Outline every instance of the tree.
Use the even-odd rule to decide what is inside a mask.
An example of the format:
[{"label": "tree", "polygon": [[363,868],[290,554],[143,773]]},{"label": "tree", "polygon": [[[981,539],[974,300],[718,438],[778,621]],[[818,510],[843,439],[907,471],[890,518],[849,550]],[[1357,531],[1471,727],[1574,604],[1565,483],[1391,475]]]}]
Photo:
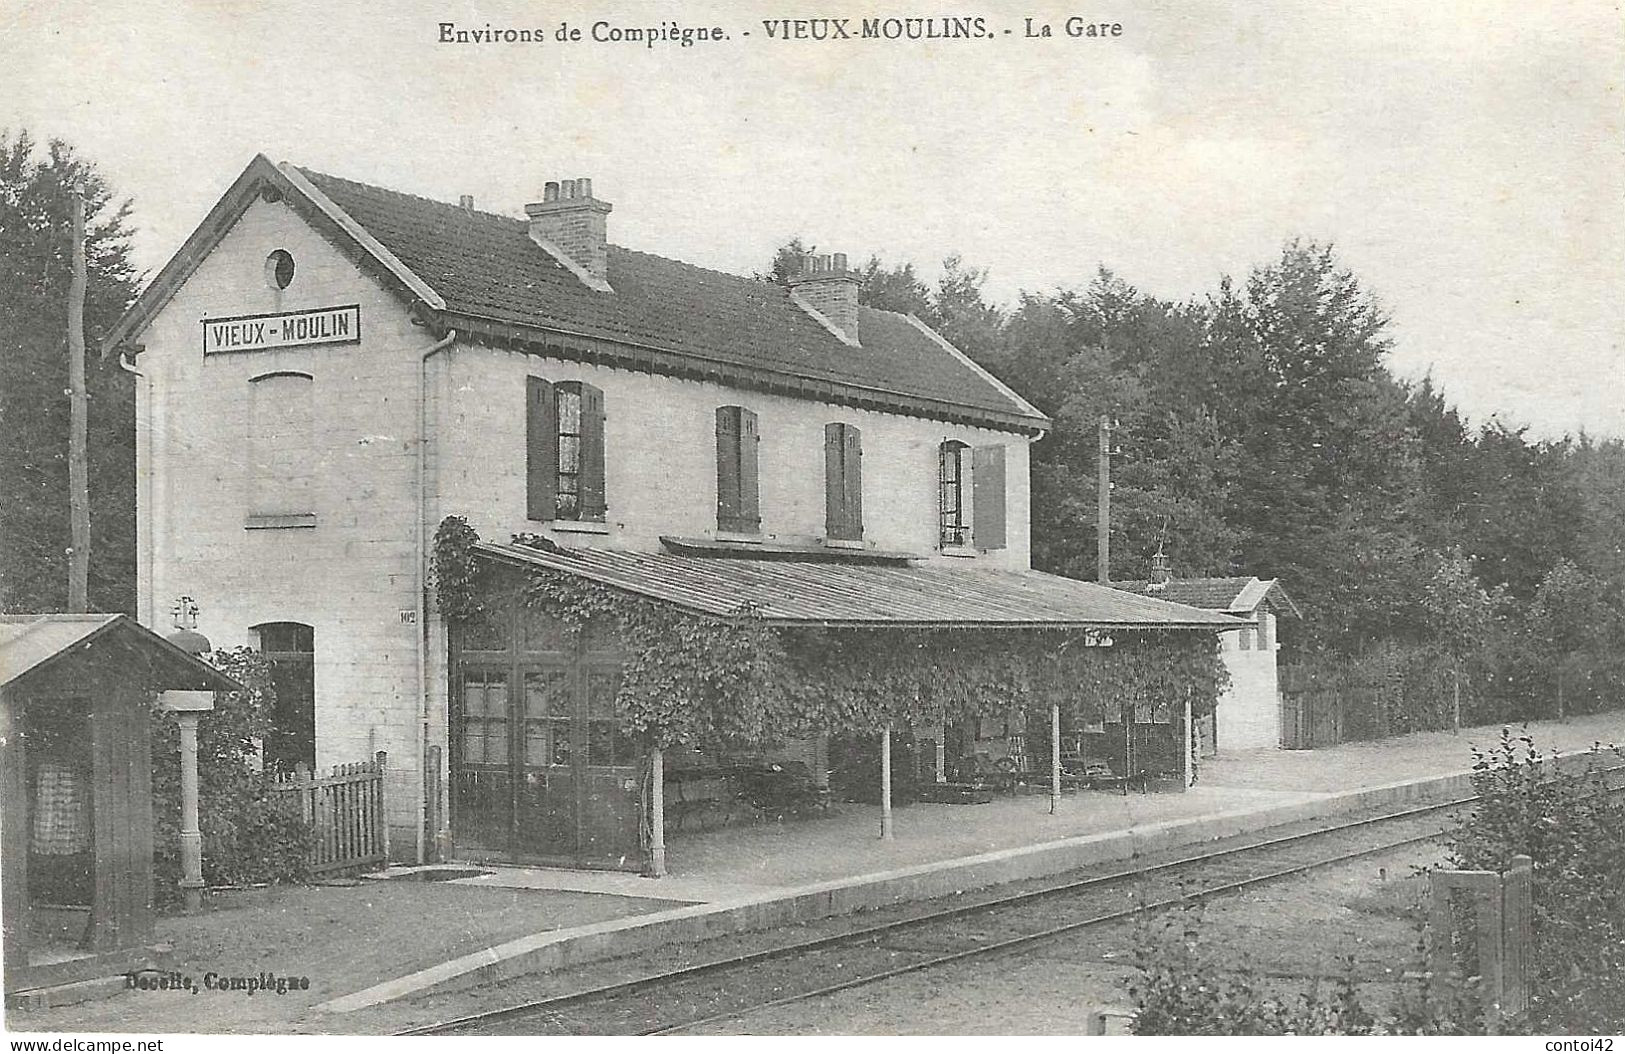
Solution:
[{"label": "tree", "polygon": [[[137,283],[129,258],[128,203],[114,206],[111,190],[91,164],[78,158],[67,144],[52,140],[41,158],[29,134],[0,132],[0,450],[0,538],[0,608],[13,611],[63,609],[66,599],[66,552],[69,547],[67,305],[71,277],[69,201],[76,182],[86,186],[88,279],[85,329],[92,349],[132,301]],[[134,386],[115,363],[101,363],[92,355],[87,367],[89,402],[89,485],[94,512],[89,590],[92,610],[132,611],[134,607]]]},{"label": "tree", "polygon": [[1495,618],[1496,599],[1485,591],[1473,571],[1471,563],[1458,548],[1439,557],[1424,589],[1423,601],[1436,636],[1452,659],[1453,687],[1452,730],[1459,731],[1461,722],[1461,685],[1466,658],[1482,646]]},{"label": "tree", "polygon": [[1603,583],[1567,559],[1561,559],[1543,576],[1528,610],[1526,622],[1530,636],[1539,654],[1549,662],[1555,678],[1555,698],[1557,717],[1561,721],[1566,717],[1565,680],[1575,658],[1601,642],[1611,625],[1621,616],[1607,601]]}]

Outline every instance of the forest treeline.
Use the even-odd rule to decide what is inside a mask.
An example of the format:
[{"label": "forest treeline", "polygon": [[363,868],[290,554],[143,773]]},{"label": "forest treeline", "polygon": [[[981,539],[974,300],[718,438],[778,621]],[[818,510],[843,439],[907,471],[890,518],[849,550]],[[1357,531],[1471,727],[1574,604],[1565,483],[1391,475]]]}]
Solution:
[{"label": "forest treeline", "polygon": [[[1424,681],[1446,665],[1469,683],[1470,718],[1550,712],[1563,691],[1572,710],[1611,705],[1625,686],[1625,451],[1618,438],[1540,439],[1495,418],[1469,423],[1432,380],[1404,381],[1388,370],[1389,319],[1376,299],[1326,246],[1294,242],[1246,275],[1179,303],[1148,296],[1105,268],[1077,287],[1022,295],[1016,304],[991,304],[984,294],[985,273],[951,256],[935,284],[923,281],[913,264],[866,263],[860,296],[867,304],[918,315],[1054,419],[1054,429],[1032,448],[1032,551],[1038,569],[1094,579],[1097,421],[1113,418],[1112,574],[1118,579],[1146,577],[1150,555],[1163,545],[1178,575],[1244,574],[1280,578],[1305,615],[1282,632],[1301,660],[1385,665],[1386,676]],[[59,141],[41,147],[24,132],[0,134],[0,439],[5,451],[0,509],[0,606],[9,611],[59,609],[65,601],[68,533],[65,313],[69,276],[68,187],[83,179],[90,195],[88,333],[94,348],[138,290],[130,253],[129,212],[94,168]],[[91,369],[92,607],[134,610],[133,389],[132,375],[94,357]],[[782,247],[763,279],[783,281],[802,245]]]},{"label": "forest treeline", "polygon": [[[986,273],[950,256],[936,284],[925,283],[912,263],[863,265],[860,300],[873,306],[916,314],[1054,419],[1054,429],[1032,448],[1032,541],[1036,568],[1082,578],[1096,577],[1098,421],[1113,418],[1111,572],[1116,580],[1148,578],[1150,556],[1162,545],[1178,576],[1246,575],[1280,579],[1304,614],[1282,631],[1298,661],[1354,667],[1410,686],[1417,707],[1437,707],[1444,674],[1463,676],[1469,720],[1555,713],[1561,691],[1570,710],[1616,704],[1625,675],[1625,443],[1583,435],[1543,440],[1496,417],[1470,423],[1432,379],[1404,380],[1389,370],[1390,319],[1375,296],[1323,245],[1293,240],[1275,258],[1182,303],[1149,297],[1103,266],[1080,287],[1025,294],[1013,305],[992,304],[982,295]],[[780,249],[764,279],[785,281],[805,246],[797,239]]]}]

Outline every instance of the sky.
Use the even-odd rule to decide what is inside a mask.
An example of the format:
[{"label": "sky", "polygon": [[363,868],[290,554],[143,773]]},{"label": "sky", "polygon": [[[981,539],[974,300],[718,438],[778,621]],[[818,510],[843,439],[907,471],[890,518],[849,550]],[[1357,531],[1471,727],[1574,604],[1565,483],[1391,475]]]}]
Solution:
[{"label": "sky", "polygon": [[[1406,378],[1430,373],[1475,423],[1492,416],[1546,438],[1578,430],[1625,437],[1625,20],[1620,4],[1593,0],[1436,0],[1033,3],[741,3],[412,0],[365,4],[292,0],[8,0],[0,6],[0,127],[69,140],[135,207],[137,265],[156,272],[255,154],[443,200],[471,193],[481,208],[518,214],[548,180],[586,176],[612,205],[613,242],[742,275],[764,269],[775,248],[797,233],[822,251],[916,263],[930,277],[951,252],[988,271],[988,296],[1007,305],[1023,292],[1082,287],[1102,263],[1147,294],[1183,301],[1273,259],[1291,237],[1327,242],[1393,316],[1391,368]],[[973,39],[787,40],[768,35],[764,19],[861,18],[978,17],[988,35]],[[591,41],[593,23],[637,28],[675,20],[683,27],[722,27],[728,39],[682,45]],[[464,29],[543,29],[543,43],[441,44],[442,22]],[[1069,37],[1066,17],[1122,24],[1120,36]],[[584,33],[577,43],[554,39],[561,22]]]}]

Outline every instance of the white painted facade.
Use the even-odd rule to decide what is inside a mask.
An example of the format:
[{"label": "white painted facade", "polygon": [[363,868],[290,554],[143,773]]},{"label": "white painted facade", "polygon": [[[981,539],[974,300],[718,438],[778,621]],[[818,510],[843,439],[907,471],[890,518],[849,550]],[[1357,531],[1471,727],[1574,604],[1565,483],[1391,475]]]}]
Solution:
[{"label": "white painted facade", "polygon": [[[140,335],[137,427],[139,614],[145,624],[166,632],[174,599],[189,595],[199,606],[198,628],[219,647],[255,644],[254,626],[293,621],[314,627],[317,768],[389,752],[388,810],[395,856],[411,856],[417,843],[424,743],[446,746],[446,633],[437,618],[429,619],[425,693],[418,684],[418,432],[420,368],[435,337],[412,323],[407,307],[282,203],[255,199]],[[762,535],[767,541],[816,542],[824,530],[823,426],[841,420],[862,429],[865,544],[973,566],[1029,567],[1028,437],[1024,436],[457,343],[429,360],[427,369],[424,533],[450,514],[466,515],[484,537],[504,542],[512,532],[545,529],[525,516],[525,377],[588,381],[605,393],[607,514],[604,533],[555,532],[561,544],[654,550],[661,535],[716,535],[715,408],[738,403],[759,414]],[[311,377],[310,526],[254,526],[250,385],[255,377],[291,371]],[[937,448],[945,439],[1006,447],[1006,548],[965,556],[937,552]],[[200,320],[360,304],[361,341],[204,355]],[[266,277],[267,256],[279,248],[293,255],[296,274],[286,290]]]},{"label": "white painted facade", "polygon": [[1262,607],[1252,614],[1258,627],[1219,635],[1222,662],[1229,672],[1231,683],[1216,704],[1216,746],[1220,753],[1280,747],[1281,713],[1277,667],[1279,648],[1275,615]]}]

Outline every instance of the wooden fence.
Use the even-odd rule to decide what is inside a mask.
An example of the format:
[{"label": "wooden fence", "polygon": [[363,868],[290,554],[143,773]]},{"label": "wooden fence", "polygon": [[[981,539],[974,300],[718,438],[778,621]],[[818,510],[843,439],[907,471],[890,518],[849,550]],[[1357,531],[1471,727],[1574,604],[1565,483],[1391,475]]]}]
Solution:
[{"label": "wooden fence", "polygon": [[1392,704],[1390,685],[1381,679],[1363,679],[1342,669],[1325,673],[1306,667],[1282,667],[1279,676],[1281,711],[1281,746],[1286,749],[1316,749],[1350,741],[1384,738],[1394,733],[1389,708]]},{"label": "wooden fence", "polygon": [[384,810],[384,782],[387,754],[380,750],[372,761],[337,765],[326,777],[315,777],[301,764],[292,772],[274,775],[274,792],[295,797],[302,817],[314,836],[308,867],[313,875],[385,863],[388,857],[388,833]]}]

